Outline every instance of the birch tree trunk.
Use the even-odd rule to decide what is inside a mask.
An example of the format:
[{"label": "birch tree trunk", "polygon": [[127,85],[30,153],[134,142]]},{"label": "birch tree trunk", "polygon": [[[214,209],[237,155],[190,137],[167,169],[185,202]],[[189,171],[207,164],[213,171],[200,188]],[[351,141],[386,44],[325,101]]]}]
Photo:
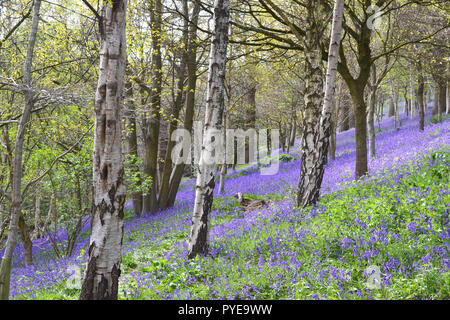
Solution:
[{"label": "birch tree trunk", "polygon": [[215,178],[217,163],[211,160],[211,151],[209,150],[213,137],[217,132],[221,133],[224,107],[224,91],[225,70],[228,39],[229,22],[230,0],[215,0],[214,6],[213,27],[214,32],[212,37],[209,66],[208,83],[207,102],[205,116],[204,134],[199,164],[199,172],[196,184],[196,191],[188,252],[188,258],[193,258],[198,255],[207,253],[209,244],[210,213],[213,200],[213,195],[215,184]]},{"label": "birch tree trunk", "polygon": [[13,170],[11,215],[10,222],[5,250],[2,259],[0,269],[0,300],[6,300],[9,298],[10,276],[13,253],[16,246],[19,221],[21,213],[21,208],[22,196],[21,191],[23,146],[26,128],[33,105],[34,94],[32,87],[31,75],[34,50],[38,28],[41,0],[35,0],[34,3],[32,23],[27,49],[24,71],[24,84],[25,106],[19,124],[16,137],[15,146]]},{"label": "birch tree trunk", "polygon": [[323,100],[323,79],[322,66],[321,35],[313,14],[310,10],[314,10],[314,4],[309,0],[308,20],[309,22],[308,30],[304,41],[305,53],[305,92],[304,96],[305,102],[304,115],[302,129],[301,146],[302,150],[300,174],[297,197],[297,205],[302,208],[306,207],[315,203],[318,199],[320,192],[320,168],[316,166],[321,160],[320,150],[317,144],[319,132],[320,110]]},{"label": "birch tree trunk", "polygon": [[[334,8],[325,87],[323,90],[323,80],[321,66],[322,55],[321,46],[320,9],[314,9],[318,5],[312,1],[308,1],[309,27],[305,40],[306,89],[305,94],[305,116],[302,135],[302,149],[301,168],[297,199],[297,205],[302,208],[315,204],[319,198],[324,169],[328,159],[328,150],[331,127],[331,117],[333,112],[338,58],[341,37],[343,6],[344,0],[336,0]],[[322,111],[320,109],[323,101]],[[314,11],[316,16],[312,16]],[[324,96],[322,101],[323,92]]]},{"label": "birch tree trunk", "polygon": [[123,99],[122,95],[126,57],[126,44],[125,33],[127,0],[115,0],[112,4],[104,0],[101,13],[103,29],[100,36],[100,69],[95,101],[95,122],[93,168],[93,199],[90,242],[89,247],[87,265],[80,295],[80,300],[106,300],[117,299],[118,293],[118,282],[120,274],[121,252],[123,233],[124,205],[125,199],[124,169],[122,158],[121,131],[121,110]]}]

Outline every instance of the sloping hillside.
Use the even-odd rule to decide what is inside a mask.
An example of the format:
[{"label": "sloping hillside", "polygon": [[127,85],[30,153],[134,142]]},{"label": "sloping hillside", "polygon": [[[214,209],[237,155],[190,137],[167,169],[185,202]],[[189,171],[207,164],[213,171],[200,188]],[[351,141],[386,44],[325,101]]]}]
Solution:
[{"label": "sloping hillside", "polygon": [[[449,164],[450,122],[435,124],[429,123],[424,132],[417,131],[417,120],[402,119],[402,129],[394,132],[391,119],[382,123],[377,136],[377,158],[369,160],[370,171],[366,179],[357,183],[353,182],[354,160],[354,130],[338,134],[336,161],[330,161],[326,167],[322,189],[323,196],[319,205],[307,212],[300,213],[294,208],[292,199],[299,173],[299,144],[290,151],[295,161],[280,163],[280,172],[273,176],[260,176],[255,165],[229,173],[225,182],[225,194],[216,194],[212,215],[211,256],[188,261],[185,257],[194,195],[195,180],[185,182],[174,207],[152,216],[128,219],[125,228],[120,298],[154,299],[201,298],[282,299],[327,298],[449,298],[450,282],[448,255],[450,233],[448,227],[449,193],[448,168]],[[83,267],[89,234],[87,222],[82,237],[77,243],[72,257],[57,259],[48,238],[34,243],[34,267],[23,266],[23,247],[18,245],[11,281],[11,294],[14,299],[32,298],[45,299],[77,299],[80,290],[68,288],[66,279],[76,270],[73,266]],[[234,197],[238,191],[253,199],[264,199],[270,206],[245,212]],[[364,271],[371,265],[380,267],[382,289],[368,290]],[[61,241],[66,235],[60,232],[54,236]]]}]

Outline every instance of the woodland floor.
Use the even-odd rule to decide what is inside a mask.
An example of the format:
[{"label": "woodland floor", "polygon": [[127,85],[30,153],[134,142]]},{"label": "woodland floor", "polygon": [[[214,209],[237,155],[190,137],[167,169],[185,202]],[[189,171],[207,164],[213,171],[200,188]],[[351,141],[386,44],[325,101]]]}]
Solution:
[{"label": "woodland floor", "polygon": [[[448,223],[450,204],[449,182],[450,150],[450,122],[448,118],[441,123],[431,123],[428,116],[425,132],[419,132],[417,119],[410,120],[403,116],[401,130],[393,130],[393,119],[384,120],[377,128],[377,157],[369,160],[369,175],[357,183],[353,179],[355,155],[354,130],[338,133],[336,159],[327,163],[320,202],[316,207],[300,212],[293,205],[294,189],[297,184],[300,166],[298,141],[285,159],[293,161],[281,162],[279,174],[271,176],[261,176],[256,165],[243,167],[227,175],[224,194],[215,194],[212,216],[210,255],[187,261],[186,255],[195,184],[194,180],[184,181],[175,206],[152,216],[133,218],[128,204],[123,249],[122,274],[119,287],[119,299],[415,299],[448,299],[450,295],[450,227]],[[82,270],[89,238],[89,226],[86,222],[72,257],[56,258],[50,239],[34,241],[34,266],[24,266],[23,246],[17,246],[11,279],[11,295],[13,299],[78,299],[80,282],[69,283],[72,274]],[[232,195],[242,191],[248,198],[265,200],[270,206],[245,212]],[[380,270],[380,288],[371,289],[366,271],[368,266],[377,266]],[[66,234],[63,229],[54,236],[63,246]]]}]

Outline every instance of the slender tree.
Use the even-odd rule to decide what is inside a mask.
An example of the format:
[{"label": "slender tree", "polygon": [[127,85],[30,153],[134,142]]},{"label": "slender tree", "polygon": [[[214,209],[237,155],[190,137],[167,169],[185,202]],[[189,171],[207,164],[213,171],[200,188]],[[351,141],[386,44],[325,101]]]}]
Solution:
[{"label": "slender tree", "polygon": [[126,19],[127,0],[116,0],[112,2],[105,0],[102,6],[100,20],[100,68],[97,89],[95,97],[95,120],[93,170],[93,198],[91,228],[87,265],[80,295],[80,300],[106,300],[117,299],[118,293],[118,282],[120,274],[121,252],[123,233],[124,205],[125,199],[124,169],[122,158],[121,131],[121,111],[123,100],[122,95],[125,71],[126,55],[125,23]]},{"label": "slender tree", "polygon": [[410,69],[410,94],[411,98],[410,103],[410,115],[411,119],[415,118],[416,116],[416,112],[415,93],[415,70],[414,63],[411,62]]},{"label": "slender tree", "polygon": [[161,50],[162,40],[162,0],[151,0],[151,10],[150,14],[152,41],[152,64],[151,68],[152,78],[152,88],[150,94],[151,108],[151,112],[144,122],[144,126],[143,130],[145,146],[144,169],[144,173],[152,178],[152,186],[149,192],[144,196],[143,203],[143,213],[154,213],[158,210],[157,195],[157,188],[158,184],[157,177],[157,169],[158,151],[161,112],[162,72],[162,54]]},{"label": "slender tree", "polygon": [[188,258],[192,258],[199,254],[204,254],[208,253],[210,213],[213,200],[213,195],[215,184],[215,176],[218,164],[211,160],[211,150],[209,150],[213,137],[217,138],[216,134],[221,132],[223,119],[225,87],[224,87],[226,59],[228,40],[230,0],[215,0],[214,6],[213,25],[214,23],[210,55],[208,81],[207,102],[205,115],[204,134],[199,164],[198,163],[199,171],[196,184],[196,191],[188,252]]},{"label": "slender tree", "polygon": [[21,215],[22,189],[21,188],[22,184],[23,164],[22,162],[25,133],[34,102],[34,96],[32,84],[32,68],[34,51],[38,28],[41,0],[34,0],[32,24],[28,42],[25,62],[23,82],[24,86],[25,104],[18,128],[15,143],[12,191],[12,198],[11,215],[7,241],[0,268],[0,299],[5,300],[9,299],[10,277],[13,253],[16,246],[19,223]]},{"label": "slender tree", "polygon": [[[193,122],[195,102],[195,97],[197,82],[197,56],[198,42],[197,33],[200,8],[199,1],[195,1],[193,9],[192,8],[191,24],[189,28],[187,56],[186,69],[187,67],[187,85],[185,115],[184,114],[183,128],[188,131],[191,132],[193,128]],[[160,201],[160,207],[163,208],[173,206],[175,202],[176,197],[181,181],[185,167],[184,162],[175,165],[170,180],[169,196],[166,202]]]},{"label": "slender tree", "polygon": [[419,110],[419,129],[420,131],[424,131],[425,106],[424,97],[424,77],[423,72],[422,63],[419,56],[419,59],[416,64],[417,65],[418,79],[417,77],[418,85],[418,90],[417,95]]},{"label": "slender tree", "polygon": [[186,49],[188,48],[189,26],[187,17],[189,16],[188,5],[188,0],[183,0],[183,11],[186,17],[184,20],[183,33],[182,38],[184,46],[181,51],[180,63],[179,67],[176,97],[173,104],[168,132],[168,143],[164,161],[161,183],[158,200],[159,208],[164,209],[166,208],[169,200],[170,182],[170,177],[173,171],[172,152],[176,142],[171,139],[173,132],[177,129],[178,125],[179,117],[183,102],[183,88],[185,84],[185,73],[186,69],[187,53]]},{"label": "slender tree", "polygon": [[[322,98],[322,74],[320,65],[322,60],[320,44],[321,36],[318,24],[320,20],[320,10],[316,9],[316,16],[310,16],[310,32],[308,32],[305,39],[306,75],[311,77],[306,82],[305,106],[306,106],[302,138],[302,154],[301,169],[298,189],[297,202],[298,206],[303,208],[315,204],[319,198],[321,185],[326,162],[327,163],[329,140],[331,132],[331,118],[333,113],[336,82],[336,77],[341,36],[343,13],[343,0],[336,0],[333,15],[333,19],[329,49],[327,70],[322,111],[320,109]],[[310,6],[308,12],[311,13],[315,5],[313,1],[308,1]]]}]

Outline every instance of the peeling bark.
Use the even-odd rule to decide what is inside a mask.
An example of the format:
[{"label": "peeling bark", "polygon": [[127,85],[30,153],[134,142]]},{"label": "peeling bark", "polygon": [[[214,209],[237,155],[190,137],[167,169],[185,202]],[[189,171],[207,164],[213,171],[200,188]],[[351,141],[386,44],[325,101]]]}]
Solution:
[{"label": "peeling bark", "polygon": [[308,20],[310,24],[305,39],[305,73],[306,77],[305,100],[305,115],[302,128],[302,151],[300,177],[298,186],[297,205],[302,208],[314,205],[318,200],[325,167],[328,160],[328,150],[331,131],[331,119],[334,109],[334,100],[338,59],[340,45],[344,0],[336,0],[334,10],[326,76],[325,91],[323,85],[323,76],[321,66],[322,59],[320,17],[322,12],[312,0],[308,2],[309,15]]},{"label": "peeling bark", "polygon": [[79,300],[104,300],[117,299],[120,271],[125,195],[124,172],[122,157],[121,132],[121,117],[123,83],[124,79],[126,54],[125,23],[127,0],[116,0],[111,8],[106,1],[102,8],[102,20],[104,33],[101,37],[100,46],[100,69],[95,104],[94,158],[93,165],[93,199],[90,242],[88,256],[87,266]]},{"label": "peeling bark", "polygon": [[[297,195],[297,206],[304,208],[317,202],[320,192],[321,178],[323,175],[323,169],[316,165],[321,162],[321,156],[317,144],[320,116],[320,110],[323,100],[323,82],[322,61],[321,36],[319,22],[315,20],[314,15],[318,10],[314,12],[308,10],[308,18],[309,24],[304,43],[305,53],[305,92],[304,96],[305,102],[304,115],[302,127],[302,133],[301,146],[302,150],[300,174]],[[314,11],[314,4],[309,0],[309,9]]]},{"label": "peeling bark", "polygon": [[211,46],[209,68],[207,102],[205,116],[204,134],[200,159],[198,166],[198,173],[196,185],[196,192],[188,252],[188,258],[193,258],[200,254],[207,254],[209,243],[210,215],[215,184],[215,176],[217,167],[217,163],[212,163],[208,159],[211,155],[207,148],[210,145],[213,134],[222,130],[222,126],[224,106],[224,91],[225,69],[228,40],[230,0],[215,0],[213,21],[214,25],[214,31]]}]

